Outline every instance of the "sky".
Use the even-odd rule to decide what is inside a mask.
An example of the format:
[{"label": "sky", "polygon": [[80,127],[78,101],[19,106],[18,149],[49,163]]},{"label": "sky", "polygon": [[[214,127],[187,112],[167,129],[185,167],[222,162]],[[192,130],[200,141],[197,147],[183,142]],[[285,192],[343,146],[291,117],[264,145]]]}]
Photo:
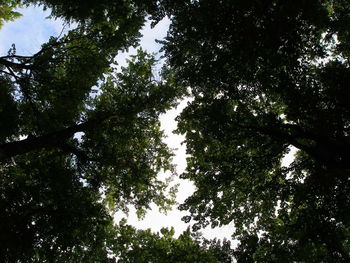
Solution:
[{"label": "sky", "polygon": [[[31,7],[18,10],[23,16],[15,21],[6,23],[0,31],[0,56],[6,55],[13,42],[16,44],[16,50],[18,55],[32,55],[39,51],[42,43],[46,43],[50,36],[58,36],[68,28],[63,27],[63,22],[58,19],[54,20],[45,18],[50,15],[49,11],[43,11],[38,7]],[[166,214],[161,214],[155,206],[152,206],[152,210],[148,212],[143,220],[138,220],[134,209],[131,208],[130,212],[127,218],[128,223],[140,229],[144,229],[151,228],[154,232],[158,232],[162,227],[174,227],[176,236],[188,228],[189,224],[184,223],[181,218],[189,213],[180,211],[175,208]],[[176,128],[176,123],[175,118],[187,104],[189,99],[182,100],[177,108],[170,110],[160,118],[161,123],[161,127],[167,137],[164,140],[170,148],[174,149],[175,156],[173,161],[177,168],[177,174],[181,174],[186,169],[186,151],[185,144],[182,144],[184,137],[173,133]],[[146,24],[141,33],[143,34],[140,44],[143,49],[151,53],[158,53],[158,58],[161,45],[155,42],[155,39],[162,39],[166,34],[170,21],[164,18],[155,28],[151,29],[150,25]],[[217,238],[222,239],[224,238],[229,239],[234,230],[232,224],[224,227],[212,229],[209,227],[201,231],[204,237],[210,239]],[[177,196],[177,202],[182,203],[194,190],[193,183],[179,178],[175,178],[173,183],[179,183],[179,190]],[[122,53],[117,56],[117,61],[120,66],[125,65],[125,59],[132,54],[136,54],[136,50],[132,47],[128,53]],[[126,215],[122,213],[118,213],[115,217],[116,222]]]}]

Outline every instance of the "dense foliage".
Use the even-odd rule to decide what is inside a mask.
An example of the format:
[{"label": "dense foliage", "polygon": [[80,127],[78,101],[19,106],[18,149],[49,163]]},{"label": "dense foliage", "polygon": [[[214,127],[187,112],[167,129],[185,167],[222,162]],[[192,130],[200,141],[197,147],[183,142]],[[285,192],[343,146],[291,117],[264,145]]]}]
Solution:
[{"label": "dense foliage", "polygon": [[15,7],[16,8],[20,6],[20,0],[2,0],[2,2],[0,4],[0,30],[4,23],[4,22],[11,21],[21,16],[21,14],[20,13],[15,11]]},{"label": "dense foliage", "polygon": [[110,16],[94,17],[99,12],[106,13],[98,5],[93,13],[69,13],[70,7],[58,5],[61,1],[55,3],[40,1],[53,9],[52,16],[75,22],[75,27],[62,37],[51,37],[35,55],[26,56],[17,53],[14,45],[6,56],[0,57],[0,116],[1,120],[0,139],[0,244],[0,254],[3,262],[97,262],[109,261],[108,239],[113,229],[112,212],[121,210],[127,211],[127,205],[134,205],[140,215],[153,202],[163,209],[168,209],[174,202],[175,189],[168,187],[168,183],[157,179],[157,173],[162,170],[173,170],[171,162],[172,154],[163,142],[158,116],[172,106],[181,90],[174,86],[170,72],[164,71],[161,77],[156,80],[152,73],[156,59],[141,50],[128,62],[128,66],[115,73],[111,65],[117,52],[137,43],[147,12],[130,1],[118,1],[119,13],[112,9]]},{"label": "dense foliage", "polygon": [[[183,0],[167,4],[167,12],[172,15],[172,22],[165,45],[168,62],[174,69],[176,80],[191,88],[193,100],[180,116],[179,132],[186,135],[187,150],[189,155],[187,172],[182,176],[193,181],[197,187],[197,191],[182,204],[182,209],[191,211],[185,221],[193,220],[196,228],[228,224],[232,220],[236,225],[235,236],[242,242],[235,254],[239,262],[349,262],[350,244],[350,201],[350,142],[349,138],[350,118],[349,90],[350,80],[350,1],[297,0],[287,1],[208,0],[190,1]],[[292,149],[297,149],[292,164],[283,165],[282,160]]]},{"label": "dense foliage", "polygon": [[[0,191],[0,252],[5,262],[173,262],[230,262],[233,255],[238,262],[350,262],[350,244],[350,130],[350,2],[346,0],[148,0],[88,1],[28,0],[18,1],[8,0],[0,5],[0,25],[19,16],[14,10],[15,6],[35,4],[51,10],[53,18],[61,18],[67,23],[74,23],[74,28],[61,37],[53,37],[33,56],[20,56],[13,45],[7,56],[0,57]],[[156,179],[159,170],[172,170],[171,153],[163,142],[158,116],[175,104],[176,99],[186,94],[184,87],[189,88],[192,100],[179,117],[178,132],[186,135],[187,151],[189,155],[187,171],[181,176],[194,182],[197,190],[180,207],[190,213],[184,220],[193,222],[195,231],[208,225],[215,227],[234,222],[234,237],[241,241],[233,253],[228,242],[202,241],[188,231],[174,239],[172,230],[163,229],[161,234],[137,230],[123,222],[114,227],[111,213],[134,205],[141,215],[152,201],[166,210],[174,202],[174,189],[168,189],[168,183]],[[145,18],[151,18],[155,23],[166,15],[170,17],[171,23],[167,38],[163,43],[167,64],[159,79],[153,76],[154,57],[140,50],[119,73],[112,68],[117,52],[137,44]],[[284,161],[289,152],[295,152],[292,162]]]},{"label": "dense foliage", "polygon": [[119,224],[113,248],[118,252],[116,254],[120,262],[133,262],[137,263],[152,262],[163,263],[174,262],[221,263],[231,262],[232,250],[230,247],[230,242],[225,241],[222,243],[214,239],[213,241],[205,240],[202,243],[202,238],[193,234],[189,230],[183,233],[178,237],[174,239],[174,229],[161,229],[160,233],[155,234],[148,230],[139,230],[127,225],[123,221]]}]

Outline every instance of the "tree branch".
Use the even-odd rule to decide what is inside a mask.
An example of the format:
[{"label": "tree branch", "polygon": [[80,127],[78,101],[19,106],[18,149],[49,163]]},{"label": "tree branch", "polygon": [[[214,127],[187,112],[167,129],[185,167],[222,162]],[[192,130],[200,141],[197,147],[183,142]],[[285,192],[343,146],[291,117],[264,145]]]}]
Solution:
[{"label": "tree branch", "polygon": [[12,62],[0,57],[0,64],[1,64],[8,67],[12,68],[14,71],[18,71],[22,69],[26,69],[31,70],[32,68],[32,66],[30,65],[28,65],[24,63],[18,63]]},{"label": "tree branch", "polygon": [[104,118],[92,119],[80,124],[73,125],[69,127],[37,137],[31,136],[23,140],[19,141],[11,142],[0,145],[0,160],[4,160],[12,157],[25,154],[33,151],[38,150],[45,148],[61,148],[68,139],[74,136],[75,133],[85,131],[94,126],[104,121],[112,119],[117,117],[117,115],[110,115]]},{"label": "tree branch", "polygon": [[[329,167],[338,167],[340,166],[349,167],[349,163],[350,157],[348,151],[338,147],[326,141],[319,141],[319,138],[314,138],[309,132],[304,134],[308,136],[303,136],[299,133],[295,134],[290,134],[282,129],[291,128],[296,129],[300,132],[302,132],[301,128],[297,127],[283,124],[279,127],[275,128],[271,126],[267,127],[256,126],[250,125],[243,125],[236,123],[237,126],[244,129],[249,129],[264,135],[270,136],[277,139],[284,141],[305,152],[316,160],[325,165]],[[314,145],[303,143],[297,139],[308,139],[313,141]]]},{"label": "tree branch", "polygon": [[33,56],[29,56],[13,55],[9,55],[7,56],[1,56],[0,59],[14,58],[19,59],[26,59],[30,60],[34,57]]}]

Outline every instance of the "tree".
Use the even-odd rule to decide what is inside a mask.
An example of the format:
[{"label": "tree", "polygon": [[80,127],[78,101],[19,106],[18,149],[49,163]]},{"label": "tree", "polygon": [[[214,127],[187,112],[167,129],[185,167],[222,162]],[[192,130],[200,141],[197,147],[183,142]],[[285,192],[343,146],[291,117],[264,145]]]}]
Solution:
[{"label": "tree", "polygon": [[[194,1],[180,0],[170,2],[164,1],[163,14],[171,15],[171,25],[165,45],[166,56],[175,73],[175,79],[183,85],[190,87],[193,100],[181,114],[178,132],[186,135],[187,154],[189,154],[187,171],[181,176],[193,181],[198,189],[180,208],[191,211],[184,221],[195,220],[195,229],[211,224],[213,227],[234,221],[236,229],[234,235],[242,242],[236,252],[237,262],[350,262],[349,232],[350,152],[349,128],[350,40],[350,8],[349,1],[321,1],[317,0],[279,1],[204,0]],[[283,165],[282,160],[292,149],[297,149],[292,164]]]},{"label": "tree", "polygon": [[11,21],[21,16],[22,15],[18,12],[14,11],[14,9],[20,6],[20,1],[18,0],[3,0],[0,4],[0,30],[4,23],[4,22]]},{"label": "tree", "polygon": [[76,27],[61,37],[51,37],[36,54],[29,56],[18,55],[14,45],[7,55],[0,57],[0,115],[1,119],[0,138],[0,240],[1,244],[0,253],[4,262],[113,262],[109,253],[110,238],[113,228],[112,212],[119,210],[127,211],[127,205],[134,205],[140,214],[153,202],[163,209],[168,209],[174,202],[175,188],[168,188],[168,182],[161,181],[156,177],[160,170],[173,170],[171,162],[172,153],[163,142],[158,116],[172,106],[182,91],[173,82],[171,72],[165,70],[159,79],[153,77],[154,57],[141,50],[128,62],[128,66],[117,73],[110,66],[117,52],[137,43],[140,29],[144,22],[147,11],[132,1],[113,1],[108,14],[97,3],[95,11],[87,13],[77,5],[79,12],[70,13],[70,7],[61,3],[75,5],[76,1],[30,1],[53,8],[53,16],[76,22]]},{"label": "tree", "polygon": [[232,251],[230,247],[230,242],[224,241],[221,245],[221,242],[216,240],[210,241],[201,238],[200,236],[196,236],[188,230],[188,231],[182,233],[178,238],[174,238],[174,230],[172,227],[170,230],[165,228],[161,229],[160,233],[153,233],[149,230],[137,230],[133,227],[125,224],[122,220],[117,227],[116,239],[113,248],[117,257],[120,262],[133,262],[137,263],[150,262],[190,262],[194,262],[198,263],[203,262],[207,263],[221,262],[219,263],[232,262]]}]

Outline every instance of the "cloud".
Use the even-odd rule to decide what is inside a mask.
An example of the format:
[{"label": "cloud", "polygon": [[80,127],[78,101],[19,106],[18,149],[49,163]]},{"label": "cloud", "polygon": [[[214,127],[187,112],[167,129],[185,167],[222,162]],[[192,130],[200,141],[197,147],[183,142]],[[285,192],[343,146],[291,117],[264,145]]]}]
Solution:
[{"label": "cloud", "polygon": [[161,44],[157,43],[156,40],[161,40],[165,38],[168,29],[170,24],[170,20],[166,17],[160,21],[154,28],[151,28],[150,22],[146,23],[141,32],[143,36],[140,43],[142,47],[142,48],[151,53],[156,53],[160,52]]},{"label": "cloud", "polygon": [[58,36],[63,28],[63,21],[59,19],[54,20],[52,19],[45,19],[50,15],[50,11],[44,11],[37,7],[31,6],[27,8],[17,9],[23,16],[13,21],[5,24],[0,32],[0,55],[6,55],[13,42],[16,46],[17,54],[22,55],[31,55],[39,51],[42,44],[48,41],[50,36]]},{"label": "cloud", "polygon": [[[156,40],[163,40],[166,35],[168,28],[170,24],[170,20],[168,18],[164,18],[153,28],[151,28],[151,22],[147,22],[144,26],[141,31],[142,37],[140,41],[141,48],[149,53],[153,53],[156,54],[156,58],[159,59],[160,55],[161,44],[157,43]],[[116,60],[118,64],[118,68],[127,66],[126,60],[132,55],[136,54],[136,48],[129,48],[128,52],[120,52],[117,57]],[[160,63],[158,69],[161,67],[162,63]]]}]

